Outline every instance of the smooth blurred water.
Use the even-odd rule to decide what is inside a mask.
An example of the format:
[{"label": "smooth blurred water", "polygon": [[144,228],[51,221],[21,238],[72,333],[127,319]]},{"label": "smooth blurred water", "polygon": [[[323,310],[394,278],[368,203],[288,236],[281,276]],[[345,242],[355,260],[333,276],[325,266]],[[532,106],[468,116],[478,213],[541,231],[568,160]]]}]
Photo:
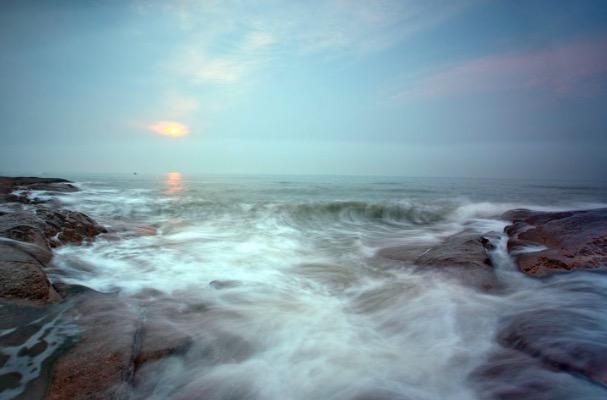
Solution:
[{"label": "smooth blurred water", "polygon": [[[542,282],[519,275],[505,251],[505,239],[496,239],[497,250],[492,254],[503,289],[497,293],[486,292],[446,276],[438,269],[415,270],[412,265],[376,257],[377,250],[394,245],[432,246],[445,237],[462,230],[501,232],[507,222],[498,220],[501,212],[518,207],[552,210],[606,206],[607,186],[590,183],[355,177],[199,177],[172,173],[162,176],[100,176],[74,177],[82,191],[54,197],[69,207],[86,213],[115,231],[87,246],[62,247],[57,253],[52,278],[108,292],[117,292],[140,308],[141,294],[152,289],[170,311],[156,316],[194,337],[194,344],[187,354],[164,361],[161,367],[145,369],[133,394],[142,398],[269,399],[445,399],[512,398],[502,395],[535,382],[548,383],[549,389],[538,392],[553,398],[606,398],[604,388],[578,376],[548,370],[531,359],[524,361],[525,376],[487,376],[479,373],[501,349],[496,336],[506,318],[550,303],[555,310],[583,311],[604,334],[607,322],[602,313],[607,301],[601,294],[607,283],[603,275],[579,273]],[[571,336],[573,342],[587,340],[587,332]],[[580,286],[597,296],[578,295]]]}]

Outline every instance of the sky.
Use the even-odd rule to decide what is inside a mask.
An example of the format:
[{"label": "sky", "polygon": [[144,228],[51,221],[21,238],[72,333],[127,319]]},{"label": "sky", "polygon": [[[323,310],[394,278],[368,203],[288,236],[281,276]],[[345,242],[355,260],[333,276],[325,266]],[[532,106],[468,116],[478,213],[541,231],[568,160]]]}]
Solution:
[{"label": "sky", "polygon": [[606,179],[607,165],[607,0],[434,0],[218,1],[214,0],[154,1],[52,1],[2,0],[0,10],[0,174],[107,173],[160,173],[170,171],[197,174],[295,174],[440,176],[575,179]]}]

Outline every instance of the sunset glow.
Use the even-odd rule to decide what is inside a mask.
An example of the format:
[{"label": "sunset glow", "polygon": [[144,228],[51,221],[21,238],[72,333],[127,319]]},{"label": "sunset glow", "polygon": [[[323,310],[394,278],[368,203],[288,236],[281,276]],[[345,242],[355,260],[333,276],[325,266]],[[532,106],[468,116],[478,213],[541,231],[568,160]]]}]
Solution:
[{"label": "sunset glow", "polygon": [[165,177],[165,183],[166,187],[165,194],[172,195],[183,191],[183,184],[182,173],[174,171],[172,172],[168,172]]},{"label": "sunset glow", "polygon": [[177,138],[185,136],[189,134],[189,128],[185,125],[181,123],[173,121],[158,121],[149,126],[149,129],[153,132],[157,134],[173,138]]}]

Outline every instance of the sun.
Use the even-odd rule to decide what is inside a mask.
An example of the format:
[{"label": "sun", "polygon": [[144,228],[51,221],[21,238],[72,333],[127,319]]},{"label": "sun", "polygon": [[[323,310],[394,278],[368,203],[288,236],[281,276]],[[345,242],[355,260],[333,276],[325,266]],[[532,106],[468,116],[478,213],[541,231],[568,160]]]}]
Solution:
[{"label": "sun", "polygon": [[185,125],[181,123],[174,121],[158,121],[148,126],[148,128],[154,133],[172,138],[179,138],[185,136],[189,134],[189,128]]}]

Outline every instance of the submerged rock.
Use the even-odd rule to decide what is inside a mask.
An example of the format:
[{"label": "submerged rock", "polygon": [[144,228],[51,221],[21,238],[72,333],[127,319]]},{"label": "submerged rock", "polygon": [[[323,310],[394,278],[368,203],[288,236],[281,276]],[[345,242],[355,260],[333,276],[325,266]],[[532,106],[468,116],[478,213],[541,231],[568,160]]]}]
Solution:
[{"label": "submerged rock", "polygon": [[[532,276],[543,276],[553,272],[559,272],[577,269],[591,269],[607,267],[607,208],[589,210],[560,212],[540,212],[528,210],[513,210],[504,214],[503,218],[514,222],[504,229],[510,238],[508,247],[516,256],[517,265],[521,271]],[[529,246],[542,246],[536,251],[526,251]]]},{"label": "submerged rock", "polygon": [[491,262],[488,256],[486,246],[489,240],[478,234],[463,232],[458,234],[450,236],[442,243],[429,249],[417,258],[416,264],[420,265],[452,267],[491,268]]},{"label": "submerged rock", "polygon": [[119,398],[124,391],[132,363],[134,342],[138,328],[138,321],[127,305],[115,296],[101,294],[91,290],[85,290],[74,300],[75,304],[70,314],[81,330],[80,337],[77,343],[54,363],[46,398],[55,400],[64,399],[98,399]]},{"label": "submerged rock", "polygon": [[406,262],[421,268],[438,267],[442,271],[454,276],[466,283],[485,289],[491,289],[497,287],[497,280],[487,251],[491,250],[493,246],[487,236],[472,232],[464,231],[448,237],[440,243],[429,248],[405,246],[393,247],[380,250],[378,256],[393,260]]},{"label": "submerged rock", "polygon": [[145,322],[142,327],[140,348],[134,360],[136,370],[147,363],[158,361],[170,356],[183,354],[189,349],[193,342],[190,336],[178,330],[169,322],[159,319]]},{"label": "submerged rock", "polygon": [[209,286],[215,289],[224,289],[236,287],[237,287],[243,284],[239,281],[235,280],[214,280],[210,282],[209,281]]},{"label": "submerged rock", "polygon": [[481,398],[534,399],[607,398],[607,319],[603,316],[607,302],[607,282],[602,274],[583,272],[574,272],[568,275],[555,275],[544,280],[537,291],[521,292],[516,296],[517,306],[499,319],[496,334],[496,345],[490,356],[471,377],[485,394]]},{"label": "submerged rock", "polygon": [[518,314],[503,321],[498,336],[498,342],[506,347],[516,349],[534,357],[553,368],[563,371],[582,374],[596,381],[607,384],[607,336],[601,326],[601,322],[588,317],[584,311],[547,309],[539,309]]},{"label": "submerged rock", "polygon": [[51,379],[46,398],[56,400],[126,398],[135,381],[137,371],[147,364],[160,361],[170,356],[182,354],[193,344],[190,336],[175,328],[164,313],[158,315],[157,310],[134,309],[132,305],[117,295],[105,294],[80,286],[61,285],[60,290],[65,295],[71,294],[74,304],[69,315],[80,328],[80,336],[73,347],[59,357],[52,368]]},{"label": "submerged rock", "polygon": [[[0,396],[10,390],[23,390],[28,393],[45,393],[47,399],[93,399],[126,398],[134,380],[135,373],[140,367],[186,351],[192,343],[190,336],[176,329],[166,317],[175,313],[154,311],[144,317],[142,311],[133,309],[133,305],[116,295],[103,294],[82,286],[58,284],[58,290],[50,283],[44,270],[52,257],[51,248],[67,244],[81,244],[92,240],[107,230],[83,213],[62,209],[50,203],[40,205],[25,194],[13,195],[14,190],[74,191],[78,189],[65,180],[52,178],[14,178],[0,177],[0,203],[4,203],[0,218],[0,310],[4,312],[2,328],[20,335],[2,335],[1,340],[19,340],[27,337],[22,331],[23,319],[19,317],[25,307],[36,309],[46,318],[56,306],[67,310],[62,315],[68,323],[78,328],[79,334],[70,337],[70,348],[57,355],[58,343],[40,341],[22,350],[24,358],[40,356],[48,349],[53,349],[53,359],[43,363],[50,368],[48,388],[45,379],[35,379],[35,384],[25,387],[21,376],[16,373],[0,376]],[[156,235],[155,228],[146,226],[139,229],[137,235]],[[5,363],[8,356],[0,354],[0,363]],[[62,301],[61,304],[52,307],[47,304]],[[145,305],[150,309],[156,302],[149,302]]]}]

